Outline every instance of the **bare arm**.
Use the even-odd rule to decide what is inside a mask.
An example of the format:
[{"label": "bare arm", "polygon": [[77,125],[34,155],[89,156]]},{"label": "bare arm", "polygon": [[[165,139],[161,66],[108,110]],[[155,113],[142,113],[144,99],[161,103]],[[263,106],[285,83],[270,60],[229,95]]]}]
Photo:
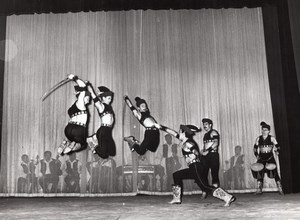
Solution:
[{"label": "bare arm", "polygon": [[86,83],[81,79],[79,77],[72,74],[70,74],[69,73],[68,78],[74,80],[77,84],[79,87],[80,94],[79,95],[77,99],[76,104],[78,108],[83,110],[84,109],[85,111],[86,107],[84,101],[86,87]]},{"label": "bare arm", "polygon": [[94,90],[93,86],[89,83],[88,86],[88,90],[91,94],[92,98],[94,102],[94,104],[98,112],[101,113],[104,111],[104,106],[100,101]]},{"label": "bare arm", "polygon": [[275,153],[279,154],[280,148],[280,146],[275,138],[275,136],[274,138],[272,135],[271,140],[275,147],[274,148]]},{"label": "bare arm", "polygon": [[178,139],[179,139],[179,133],[172,129],[162,125],[156,123],[155,126],[157,128],[163,131],[164,131],[169,134],[173,136]]},{"label": "bare arm", "polygon": [[125,95],[124,98],[124,100],[126,104],[130,109],[135,117],[139,120],[141,119],[141,114],[133,105],[131,101],[127,95]]},{"label": "bare arm", "polygon": [[258,137],[255,142],[253,149],[253,150],[255,157],[258,157],[259,152],[258,151],[258,143],[259,137]]}]

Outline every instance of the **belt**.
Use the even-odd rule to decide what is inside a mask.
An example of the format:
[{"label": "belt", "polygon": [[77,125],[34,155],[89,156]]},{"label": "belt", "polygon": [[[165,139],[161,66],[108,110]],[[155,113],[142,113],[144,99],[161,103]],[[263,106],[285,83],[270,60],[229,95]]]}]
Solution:
[{"label": "belt", "polygon": [[73,114],[70,116],[71,118],[75,116],[83,114],[87,114],[87,110],[83,110],[78,112],[77,112]]},{"label": "belt", "polygon": [[69,124],[73,124],[81,126],[86,127],[86,124],[84,123],[73,121],[69,121]]},{"label": "belt", "polygon": [[272,149],[260,149],[260,153],[268,153],[272,152]]},{"label": "belt", "polygon": [[146,130],[159,130],[155,127],[146,127]]},{"label": "belt", "polygon": [[273,147],[273,145],[263,145],[265,146],[261,146],[259,149],[261,153],[270,153],[272,151]]},{"label": "belt", "polygon": [[[213,150],[208,150],[208,153],[218,152],[218,149],[211,149]],[[206,152],[206,149],[205,150]]]},{"label": "belt", "polygon": [[108,127],[112,127],[112,125],[106,124],[101,124],[101,126]]},{"label": "belt", "polygon": [[197,162],[200,162],[200,159],[198,158],[196,159],[192,159],[194,160],[189,161],[188,165],[190,165]]},{"label": "belt", "polygon": [[113,114],[111,112],[107,111],[105,112],[104,112],[98,115],[101,117],[101,118],[107,114]]}]

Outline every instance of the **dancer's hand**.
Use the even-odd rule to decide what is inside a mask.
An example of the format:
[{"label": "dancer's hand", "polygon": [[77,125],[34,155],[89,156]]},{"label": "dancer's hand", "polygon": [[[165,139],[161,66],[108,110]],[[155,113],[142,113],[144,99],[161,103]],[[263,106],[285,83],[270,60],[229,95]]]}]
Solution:
[{"label": "dancer's hand", "polygon": [[69,74],[67,78],[68,78],[72,80],[76,77],[75,76],[74,74]]},{"label": "dancer's hand", "polygon": [[91,83],[87,80],[86,79],[85,83],[87,87],[90,87]]},{"label": "dancer's hand", "polygon": [[204,156],[206,156],[207,155],[209,151],[202,149],[201,151],[200,149],[200,154]]}]

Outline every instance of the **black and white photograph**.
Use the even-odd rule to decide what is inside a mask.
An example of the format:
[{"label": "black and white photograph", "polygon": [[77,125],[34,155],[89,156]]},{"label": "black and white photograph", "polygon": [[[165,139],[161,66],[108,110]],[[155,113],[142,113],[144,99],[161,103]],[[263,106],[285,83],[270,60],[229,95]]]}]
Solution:
[{"label": "black and white photograph", "polygon": [[70,219],[111,220],[244,219],[296,220],[300,217],[300,0],[51,0],[1,0],[0,7],[0,219]]}]

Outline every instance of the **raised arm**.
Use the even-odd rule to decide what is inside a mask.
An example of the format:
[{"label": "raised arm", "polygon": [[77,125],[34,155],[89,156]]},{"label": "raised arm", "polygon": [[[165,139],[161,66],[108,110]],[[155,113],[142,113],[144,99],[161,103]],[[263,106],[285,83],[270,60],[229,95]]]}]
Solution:
[{"label": "raised arm", "polygon": [[69,74],[68,77],[70,79],[76,82],[78,86],[82,88],[86,87],[86,83],[77,76],[73,74]]},{"label": "raised arm", "polygon": [[135,117],[139,120],[140,120],[142,115],[141,114],[133,105],[131,101],[127,95],[125,95],[124,98],[124,100],[126,104],[130,109]]},{"label": "raised arm", "polygon": [[155,123],[155,127],[163,131],[164,131],[169,134],[173,136],[178,139],[179,139],[179,133],[172,129],[162,125]]},{"label": "raised arm", "polygon": [[79,109],[83,109],[87,108],[85,106],[84,99],[85,95],[85,91],[87,91],[86,83],[81,79],[77,76],[72,74],[70,74],[69,73],[68,78],[74,81],[78,85],[76,89],[80,93],[77,99],[77,106]]},{"label": "raised arm", "polygon": [[104,111],[104,107],[105,107],[100,101],[99,97],[97,96],[91,83],[89,83],[88,86],[88,90],[91,94],[92,98],[94,102],[94,104],[98,112],[101,113]]}]

